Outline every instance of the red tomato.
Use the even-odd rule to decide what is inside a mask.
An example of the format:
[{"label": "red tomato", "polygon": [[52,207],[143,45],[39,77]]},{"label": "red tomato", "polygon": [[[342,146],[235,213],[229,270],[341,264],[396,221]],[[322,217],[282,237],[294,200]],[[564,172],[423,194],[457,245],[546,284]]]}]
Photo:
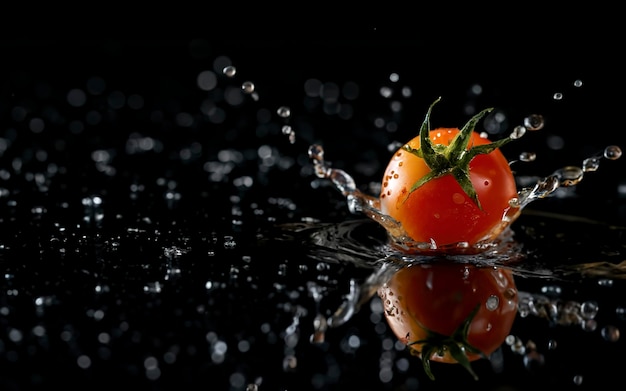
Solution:
[{"label": "red tomato", "polygon": [[[507,160],[499,149],[509,138],[493,143],[473,130],[475,124],[488,110],[483,111],[468,122],[463,129],[449,128],[428,129],[430,109],[419,135],[411,140],[393,155],[384,173],[380,197],[381,212],[396,219],[410,238],[419,243],[429,243],[432,249],[454,248],[460,244],[472,247],[479,243],[493,240],[511,223],[510,219],[503,219],[511,208],[510,201],[518,196],[516,182]],[[419,148],[426,140],[428,148]]]},{"label": "red tomato", "polygon": [[518,295],[512,272],[508,269],[438,261],[427,264],[413,264],[399,270],[377,291],[383,302],[385,317],[390,327],[398,339],[409,346],[411,353],[421,357],[427,374],[434,379],[430,367],[430,361],[461,364],[476,377],[470,366],[470,362],[488,356],[501,346],[510,331],[517,313]]}]

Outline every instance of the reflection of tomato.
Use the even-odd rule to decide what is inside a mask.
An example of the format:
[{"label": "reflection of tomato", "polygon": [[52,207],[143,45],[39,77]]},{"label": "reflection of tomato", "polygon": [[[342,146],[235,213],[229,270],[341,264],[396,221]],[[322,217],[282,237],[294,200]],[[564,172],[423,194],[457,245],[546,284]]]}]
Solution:
[{"label": "reflection of tomato", "polygon": [[411,353],[421,357],[427,374],[433,378],[430,368],[430,361],[461,364],[475,376],[470,366],[470,362],[483,357],[487,357],[501,345],[510,331],[517,312],[518,295],[512,272],[507,269],[495,267],[483,267],[470,264],[453,263],[437,260],[436,262],[425,264],[413,264],[399,270],[377,291],[384,304],[384,311],[388,324],[398,338],[410,347]]},{"label": "reflection of tomato", "polygon": [[518,196],[515,179],[507,162],[499,147],[511,139],[507,138],[492,143],[474,130],[475,123],[490,110],[485,110],[475,116],[462,128],[441,128],[430,130],[429,125],[431,105],[419,134],[396,152],[388,163],[383,177],[380,198],[382,212],[400,222],[406,234],[418,243],[429,243],[439,248],[454,246],[459,243],[467,243],[471,246],[483,241],[489,241],[496,237],[509,222],[502,220],[511,208],[509,202]]}]

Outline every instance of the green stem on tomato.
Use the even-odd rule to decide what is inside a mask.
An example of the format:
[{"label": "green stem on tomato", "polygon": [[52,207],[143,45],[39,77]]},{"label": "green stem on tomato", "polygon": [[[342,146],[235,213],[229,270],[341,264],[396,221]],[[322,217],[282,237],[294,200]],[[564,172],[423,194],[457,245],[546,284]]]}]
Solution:
[{"label": "green stem on tomato", "polygon": [[420,129],[420,148],[416,149],[407,144],[403,146],[404,150],[418,157],[422,158],[431,171],[414,183],[406,196],[405,201],[411,193],[430,181],[448,174],[452,175],[465,193],[470,197],[477,206],[482,209],[479,199],[470,179],[469,165],[472,159],[480,154],[488,154],[512,140],[509,137],[487,144],[467,148],[476,125],[480,119],[493,110],[493,108],[487,108],[472,117],[460,130],[448,145],[433,143],[430,137],[430,117],[434,105],[440,101],[440,96],[430,105]]}]

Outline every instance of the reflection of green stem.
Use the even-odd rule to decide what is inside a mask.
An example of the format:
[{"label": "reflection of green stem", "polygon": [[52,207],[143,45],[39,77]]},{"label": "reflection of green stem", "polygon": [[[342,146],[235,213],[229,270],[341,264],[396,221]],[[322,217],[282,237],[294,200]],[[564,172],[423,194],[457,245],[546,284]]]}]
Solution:
[{"label": "reflection of green stem", "polygon": [[485,356],[480,350],[472,346],[468,341],[468,336],[471,323],[480,308],[480,302],[468,316],[450,336],[443,335],[428,329],[418,321],[416,322],[428,333],[424,339],[408,343],[407,346],[417,345],[421,345],[421,357],[424,369],[426,373],[431,380],[435,379],[430,367],[431,355],[436,354],[443,356],[446,352],[472,375],[475,380],[479,379],[471,367],[467,352],[480,355]]}]

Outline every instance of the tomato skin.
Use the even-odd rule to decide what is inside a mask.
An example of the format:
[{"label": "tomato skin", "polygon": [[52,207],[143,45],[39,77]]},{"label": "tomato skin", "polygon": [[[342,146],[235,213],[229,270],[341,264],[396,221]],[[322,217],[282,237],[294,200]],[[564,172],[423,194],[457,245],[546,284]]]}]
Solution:
[{"label": "tomato skin", "polygon": [[[503,215],[511,208],[509,201],[517,196],[516,182],[507,160],[498,148],[489,153],[475,156],[469,163],[470,178],[480,202],[481,208],[465,193],[452,175],[447,175],[431,180],[408,195],[414,183],[431,171],[422,158],[421,158],[401,148],[390,159],[383,176],[380,198],[381,212],[400,222],[405,232],[417,243],[434,243],[439,248],[466,242],[471,246],[485,240],[493,240],[508,224],[503,224]],[[433,143],[448,145],[455,135],[460,132],[458,128],[439,128],[429,131],[429,137]],[[468,147],[491,143],[473,130]],[[420,146],[420,137],[416,136],[407,144],[417,150]]]},{"label": "tomato skin", "polygon": [[[413,264],[398,270],[377,292],[382,300],[386,319],[390,327],[398,339],[409,346],[413,354],[421,357],[421,349],[423,345],[410,343],[427,339],[429,331],[450,337],[471,315],[472,311],[479,307],[470,324],[467,336],[467,343],[480,351],[484,356],[488,356],[501,346],[511,329],[517,313],[518,295],[512,272],[508,269],[493,267],[482,267],[472,264],[438,261],[426,264]],[[443,356],[433,353],[429,360],[447,363],[457,363],[447,350]],[[471,361],[481,358],[481,355],[467,352],[466,356]]]}]

